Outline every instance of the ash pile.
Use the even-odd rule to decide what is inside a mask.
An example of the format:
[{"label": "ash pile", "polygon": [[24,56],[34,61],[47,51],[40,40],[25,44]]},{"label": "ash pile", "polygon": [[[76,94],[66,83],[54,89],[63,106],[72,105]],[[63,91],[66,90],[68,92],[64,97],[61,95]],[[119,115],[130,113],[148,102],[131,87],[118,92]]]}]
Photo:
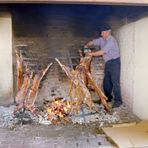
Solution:
[{"label": "ash pile", "polygon": [[[79,112],[75,113],[74,112],[69,114],[63,113],[63,115],[62,116],[61,112],[57,113],[52,112],[52,113],[49,113],[49,109],[41,108],[34,114],[27,110],[23,110],[18,113],[14,116],[14,111],[16,107],[15,105],[12,105],[8,107],[1,106],[0,109],[0,127],[3,128],[13,128],[19,125],[26,124],[34,124],[49,125],[53,124],[56,125],[63,124],[61,125],[72,124],[86,124],[97,123],[100,127],[102,126],[106,126],[114,124],[120,122],[121,119],[119,113],[116,111],[115,111],[111,114],[110,114],[105,111],[103,106],[98,104],[96,105],[99,110],[99,112],[95,112],[90,110],[86,107],[82,107]],[[42,105],[45,106],[45,105],[46,104]]]}]

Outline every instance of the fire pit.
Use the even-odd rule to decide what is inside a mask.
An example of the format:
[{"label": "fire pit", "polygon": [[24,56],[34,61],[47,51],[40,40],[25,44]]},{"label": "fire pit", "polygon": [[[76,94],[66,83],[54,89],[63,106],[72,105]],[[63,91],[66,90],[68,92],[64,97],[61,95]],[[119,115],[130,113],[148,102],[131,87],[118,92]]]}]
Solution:
[{"label": "fire pit", "polygon": [[[45,69],[37,72],[31,70],[25,63],[22,58],[21,54],[16,53],[17,57],[17,65],[18,91],[16,96],[17,106],[3,107],[1,109],[1,122],[3,127],[13,127],[14,125],[21,124],[31,123],[49,125],[54,124],[52,125],[67,124],[87,124],[96,122],[101,126],[107,125],[119,122],[121,121],[120,112],[111,111],[106,102],[106,98],[102,91],[100,87],[96,85],[96,84],[90,73],[89,68],[85,67],[88,59],[82,59],[79,65],[76,66],[75,69],[71,69],[60,62],[60,60],[56,59],[57,62],[53,63],[53,65],[49,64]],[[41,101],[35,104],[37,100],[41,95],[37,97],[38,92],[45,91],[44,82],[47,85],[52,86],[50,90],[51,94],[49,98],[48,96]],[[58,69],[58,73],[60,73],[60,77],[65,73],[59,72],[60,68],[67,74],[64,77],[64,81],[58,78],[56,80],[56,74],[53,78],[53,69],[57,69],[53,66],[59,66]],[[87,86],[93,84],[94,93],[97,95],[97,99],[100,98],[100,104],[96,104],[93,100],[92,93]],[[45,75],[46,77],[41,89],[39,89],[40,82]],[[68,80],[70,80],[71,87],[68,94]],[[65,90],[65,94],[59,93],[59,95],[56,93],[60,90]],[[50,71],[50,65],[51,67],[51,74]],[[90,61],[89,57],[88,61]],[[124,108],[120,110],[124,110]]]}]

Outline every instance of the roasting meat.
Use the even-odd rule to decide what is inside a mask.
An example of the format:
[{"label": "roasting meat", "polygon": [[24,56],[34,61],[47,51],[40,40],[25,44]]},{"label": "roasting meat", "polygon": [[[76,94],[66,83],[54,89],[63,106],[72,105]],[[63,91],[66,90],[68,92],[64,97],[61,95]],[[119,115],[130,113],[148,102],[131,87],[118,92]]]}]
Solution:
[{"label": "roasting meat", "polygon": [[16,101],[17,105],[15,109],[14,114],[19,111],[23,109],[27,109],[31,111],[32,112],[34,112],[35,109],[34,104],[37,97],[38,90],[41,80],[43,77],[47,72],[49,68],[52,64],[52,63],[48,65],[45,69],[40,71],[34,75],[34,78],[33,76],[33,72],[31,72],[29,67],[27,65],[26,67],[26,71],[24,72],[23,79],[23,83],[21,87],[16,95]]},{"label": "roasting meat", "polygon": [[104,94],[101,89],[96,83],[93,78],[90,72],[90,66],[92,58],[91,56],[84,56],[86,57],[82,57],[79,65],[76,66],[75,70],[71,69],[68,67],[64,65],[57,59],[56,60],[59,64],[61,67],[65,72],[70,79],[71,83],[71,85],[70,89],[69,94],[71,98],[71,104],[72,110],[77,111],[79,111],[81,107],[83,104],[87,105],[90,109],[97,110],[94,103],[93,103],[91,95],[89,90],[87,86],[88,84],[92,85],[92,86],[99,97],[99,98],[107,111],[111,110],[110,109],[106,101],[107,99],[107,98]]},{"label": "roasting meat", "polygon": [[33,79],[32,85],[31,86],[26,97],[25,101],[25,105],[28,109],[33,107],[37,96],[38,90],[41,80],[48,70],[49,68],[52,64],[49,64],[44,70],[40,71],[36,74],[35,75]]},{"label": "roasting meat", "polygon": [[21,53],[19,56],[19,54],[16,50],[16,60],[17,74],[17,90],[21,90],[20,89],[23,83],[23,61]]}]

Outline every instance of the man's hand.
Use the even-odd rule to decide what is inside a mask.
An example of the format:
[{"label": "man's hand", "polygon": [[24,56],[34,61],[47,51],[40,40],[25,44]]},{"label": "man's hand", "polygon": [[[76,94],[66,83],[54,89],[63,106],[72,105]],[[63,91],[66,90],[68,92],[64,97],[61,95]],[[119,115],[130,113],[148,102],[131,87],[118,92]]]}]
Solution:
[{"label": "man's hand", "polygon": [[91,57],[93,56],[93,52],[89,52],[85,54],[88,56],[92,56]]},{"label": "man's hand", "polygon": [[93,43],[94,42],[90,41],[85,45],[84,44],[84,48],[90,48],[92,45],[93,47]]}]

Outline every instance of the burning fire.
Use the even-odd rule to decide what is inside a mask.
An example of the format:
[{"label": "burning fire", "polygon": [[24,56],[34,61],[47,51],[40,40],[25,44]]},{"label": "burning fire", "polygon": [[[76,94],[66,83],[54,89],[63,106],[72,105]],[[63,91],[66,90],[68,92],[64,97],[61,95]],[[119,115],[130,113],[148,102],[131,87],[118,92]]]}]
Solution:
[{"label": "burning fire", "polygon": [[48,120],[50,120],[52,122],[54,120],[60,120],[67,117],[70,113],[71,112],[71,108],[70,101],[65,99],[66,98],[55,98],[54,101],[50,102],[47,102],[49,103],[45,105],[47,106]]}]

